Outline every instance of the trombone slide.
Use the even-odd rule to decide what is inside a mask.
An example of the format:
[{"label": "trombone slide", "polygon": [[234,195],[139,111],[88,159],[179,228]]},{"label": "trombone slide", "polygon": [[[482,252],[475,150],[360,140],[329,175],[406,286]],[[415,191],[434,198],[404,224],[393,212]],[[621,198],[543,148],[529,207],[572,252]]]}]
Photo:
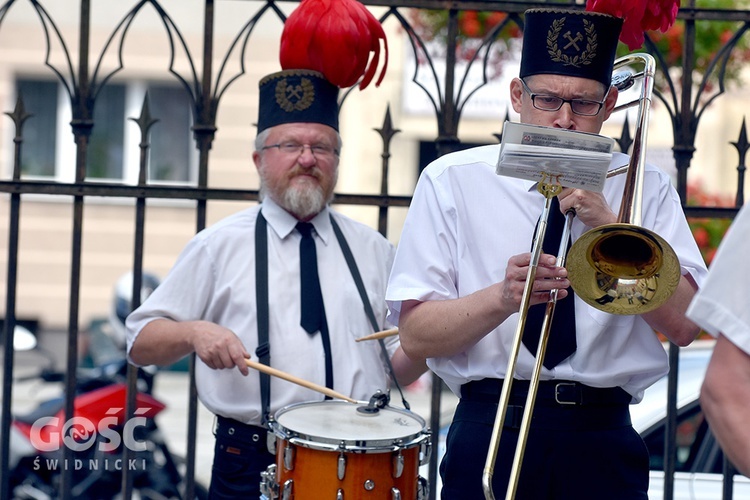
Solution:
[{"label": "trombone slide", "polygon": [[[526,320],[530,297],[540,256],[550,210],[551,197],[547,197],[533,246],[531,263],[528,272],[520,309],[524,313],[520,315],[502,388],[488,453],[482,477],[482,484],[486,500],[495,500],[492,484],[492,480],[504,422],[510,399],[511,389]],[[522,463],[545,354],[558,293],[557,289],[550,291],[550,297],[547,303],[533,370],[523,414],[505,499],[510,500],[515,498]],[[561,268],[565,266],[572,222],[575,213],[570,209],[565,215],[566,220],[561,238],[556,265]]]}]

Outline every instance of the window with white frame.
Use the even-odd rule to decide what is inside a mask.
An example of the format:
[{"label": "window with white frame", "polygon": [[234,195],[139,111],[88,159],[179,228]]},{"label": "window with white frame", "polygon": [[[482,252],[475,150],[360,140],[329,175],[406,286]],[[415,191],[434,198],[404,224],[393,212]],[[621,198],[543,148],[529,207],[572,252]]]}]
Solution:
[{"label": "window with white frame", "polygon": [[[147,93],[151,118],[158,120],[150,129],[150,142],[148,180],[153,183],[191,184],[195,181],[197,160],[191,132],[192,117],[190,100],[183,87],[176,84],[134,81],[130,82],[110,82],[102,88],[96,98],[94,109],[94,126],[89,140],[86,173],[86,179],[90,181],[118,181],[130,184],[137,183],[139,170],[141,133],[137,124],[128,118],[137,119],[140,115],[145,97]],[[24,178],[51,178],[60,182],[73,182],[75,178],[75,144],[70,123],[72,118],[70,101],[62,85],[55,81],[36,78],[18,77],[16,81],[17,96],[22,97],[26,112],[32,115],[23,125],[23,148],[21,158],[21,173]]]}]

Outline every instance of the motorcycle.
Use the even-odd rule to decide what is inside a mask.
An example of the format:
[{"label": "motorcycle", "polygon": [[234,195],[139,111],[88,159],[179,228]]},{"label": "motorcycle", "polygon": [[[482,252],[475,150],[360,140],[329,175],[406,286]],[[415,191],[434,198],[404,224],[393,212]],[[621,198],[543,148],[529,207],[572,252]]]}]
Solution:
[{"label": "motorcycle", "polygon": [[[167,408],[164,404],[150,394],[154,373],[147,369],[139,368],[135,410],[131,418],[125,419],[127,362],[122,358],[97,367],[79,370],[74,401],[74,416],[65,419],[63,395],[43,401],[27,414],[15,416],[11,425],[9,462],[11,498],[19,500],[32,499],[38,500],[59,498],[60,484],[63,470],[72,470],[71,495],[78,499],[102,500],[120,498],[123,473],[126,469],[133,479],[133,498],[148,499],[185,499],[184,460],[170,451],[154,418]],[[39,374],[14,379],[18,382],[37,379],[43,383],[63,382],[64,373],[45,367]],[[22,339],[13,345],[35,346],[25,333],[17,328],[15,337]],[[195,482],[194,489],[195,498],[202,499],[209,497],[206,488]],[[66,457],[65,449],[73,450]]]}]

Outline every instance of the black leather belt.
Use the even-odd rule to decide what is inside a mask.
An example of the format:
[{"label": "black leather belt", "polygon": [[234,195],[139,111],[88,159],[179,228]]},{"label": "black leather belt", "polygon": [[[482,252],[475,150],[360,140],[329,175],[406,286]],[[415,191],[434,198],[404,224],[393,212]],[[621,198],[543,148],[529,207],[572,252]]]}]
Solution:
[{"label": "black leather belt", "polygon": [[[621,388],[594,388],[577,382],[558,380],[540,381],[536,397],[532,421],[532,427],[539,428],[573,430],[600,430],[617,428],[631,425],[629,410],[631,396]],[[484,379],[464,384],[461,388],[461,403],[456,411],[456,416],[470,412],[472,421],[477,418],[488,423],[493,422],[496,414],[503,383],[503,379]],[[505,413],[504,427],[508,429],[520,429],[530,381],[514,380],[512,385],[509,403]],[[483,404],[478,408],[470,408],[471,403],[493,403],[491,407]]]},{"label": "black leather belt", "polygon": [[[605,388],[597,388],[585,385],[578,382],[559,380],[539,381],[536,399],[536,405],[555,406],[601,406],[624,405],[629,404],[632,398],[628,393],[619,387]],[[498,402],[502,388],[503,379],[482,379],[464,384],[461,388],[461,398],[470,401]],[[523,404],[528,393],[529,381],[523,380],[514,380],[511,389],[511,403]]]},{"label": "black leather belt", "polygon": [[233,419],[217,415],[214,433],[217,439],[229,439],[236,440],[246,445],[255,446],[259,448],[266,449],[267,445],[267,438],[268,430],[263,427],[255,426],[243,423]]}]

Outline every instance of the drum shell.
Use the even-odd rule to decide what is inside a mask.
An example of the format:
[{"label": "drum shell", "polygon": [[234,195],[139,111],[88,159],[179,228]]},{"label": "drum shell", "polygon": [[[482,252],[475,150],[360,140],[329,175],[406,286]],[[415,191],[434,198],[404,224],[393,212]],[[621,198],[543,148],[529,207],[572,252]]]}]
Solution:
[{"label": "drum shell", "polygon": [[404,410],[383,408],[372,416],[357,411],[358,405],[337,401],[326,401],[293,405],[278,411],[270,426],[276,435],[276,461],[275,478],[281,493],[285,484],[290,483],[295,500],[334,498],[342,491],[344,498],[380,499],[393,498],[392,491],[395,487],[403,500],[417,500],[420,486],[419,467],[429,447],[429,435],[421,417]]}]

